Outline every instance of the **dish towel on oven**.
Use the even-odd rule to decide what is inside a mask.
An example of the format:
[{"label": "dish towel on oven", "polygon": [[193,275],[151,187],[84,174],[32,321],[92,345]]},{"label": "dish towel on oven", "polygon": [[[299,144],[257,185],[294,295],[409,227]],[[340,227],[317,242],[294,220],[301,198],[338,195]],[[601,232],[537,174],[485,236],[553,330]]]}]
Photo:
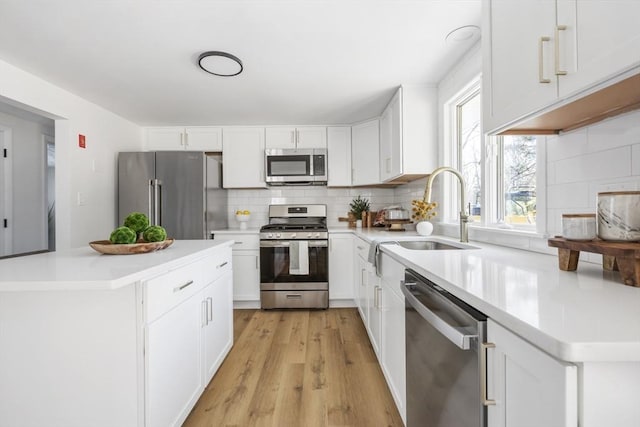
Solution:
[{"label": "dish towel on oven", "polygon": [[289,274],[294,275],[309,275],[309,264],[308,241],[291,241],[289,248],[289,256],[290,260],[289,269]]}]

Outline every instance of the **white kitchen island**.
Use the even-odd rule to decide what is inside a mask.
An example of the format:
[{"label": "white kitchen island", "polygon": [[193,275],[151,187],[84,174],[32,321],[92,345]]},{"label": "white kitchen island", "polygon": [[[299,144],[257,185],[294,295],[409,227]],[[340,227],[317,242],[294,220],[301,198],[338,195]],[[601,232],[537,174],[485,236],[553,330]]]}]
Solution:
[{"label": "white kitchen island", "polygon": [[168,426],[182,423],[233,344],[231,242],[198,240],[176,242],[165,250],[144,254],[120,256],[99,254],[88,247],[2,260],[0,264],[0,426]]}]

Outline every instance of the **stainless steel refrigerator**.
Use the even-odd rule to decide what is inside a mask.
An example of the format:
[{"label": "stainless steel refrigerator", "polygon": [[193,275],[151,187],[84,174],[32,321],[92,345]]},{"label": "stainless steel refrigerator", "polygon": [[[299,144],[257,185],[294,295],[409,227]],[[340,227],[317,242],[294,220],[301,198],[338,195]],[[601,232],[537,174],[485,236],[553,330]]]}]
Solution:
[{"label": "stainless steel refrigerator", "polygon": [[149,216],[151,224],[164,226],[168,236],[178,239],[207,239],[211,230],[227,228],[227,193],[222,187],[222,164],[220,155],[200,152],[172,151],[160,152],[120,152],[118,158],[118,223],[122,224],[126,216],[132,212],[143,212]]}]

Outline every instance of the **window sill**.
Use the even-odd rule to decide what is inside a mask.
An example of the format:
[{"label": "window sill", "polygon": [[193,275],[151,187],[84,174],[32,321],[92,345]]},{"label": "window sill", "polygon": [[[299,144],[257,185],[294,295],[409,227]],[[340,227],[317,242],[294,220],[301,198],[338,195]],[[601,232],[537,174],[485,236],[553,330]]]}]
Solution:
[{"label": "window sill", "polygon": [[[518,229],[509,229],[473,224],[469,224],[469,240],[514,248],[536,252],[550,254],[557,253],[557,250],[548,247],[547,242],[547,235],[533,231]],[[440,222],[434,224],[439,232],[447,236],[457,238],[459,237],[459,223],[444,223]]]}]

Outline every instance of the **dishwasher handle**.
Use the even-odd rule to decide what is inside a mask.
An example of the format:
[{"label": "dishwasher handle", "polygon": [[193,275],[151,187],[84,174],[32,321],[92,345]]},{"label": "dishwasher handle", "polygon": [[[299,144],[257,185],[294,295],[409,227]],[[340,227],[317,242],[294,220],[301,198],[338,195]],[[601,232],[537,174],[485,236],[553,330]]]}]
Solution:
[{"label": "dishwasher handle", "polygon": [[450,341],[462,350],[468,350],[472,348],[472,341],[478,338],[478,334],[466,334],[462,332],[454,326],[448,323],[420,302],[412,292],[412,288],[416,288],[416,284],[403,281],[401,283],[401,289],[407,301],[420,315],[424,319],[432,326]]}]

